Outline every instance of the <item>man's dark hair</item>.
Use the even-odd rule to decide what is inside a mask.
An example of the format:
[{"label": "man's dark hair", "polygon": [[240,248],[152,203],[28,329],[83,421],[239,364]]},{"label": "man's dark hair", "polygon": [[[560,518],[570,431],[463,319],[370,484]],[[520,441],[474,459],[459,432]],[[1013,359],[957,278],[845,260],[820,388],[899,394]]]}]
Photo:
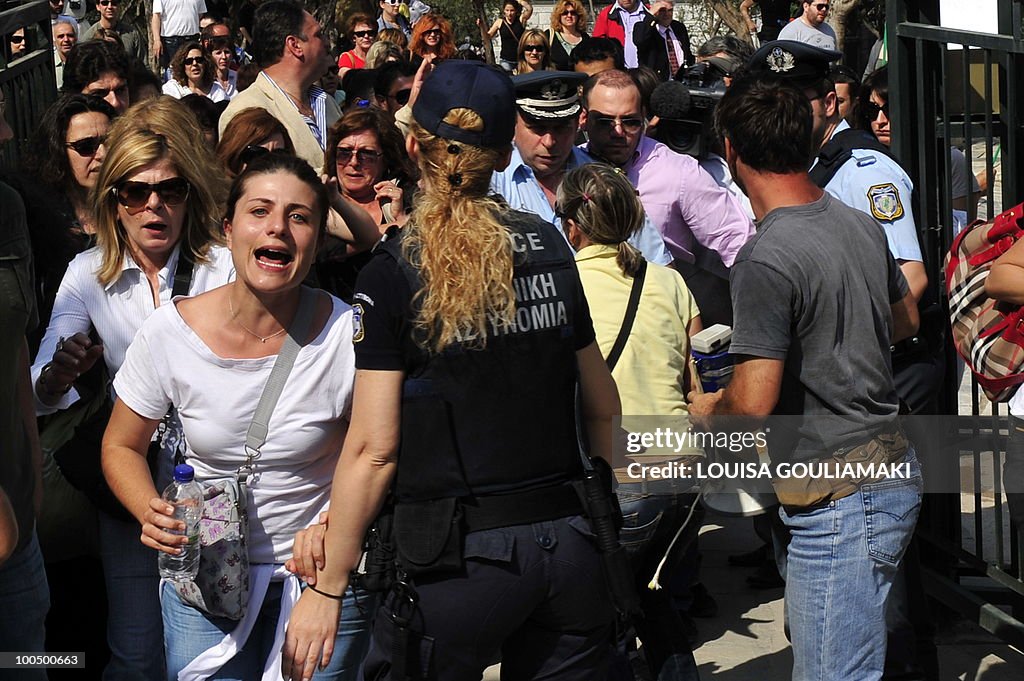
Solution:
[{"label": "man's dark hair", "polygon": [[99,79],[103,73],[113,72],[128,82],[131,71],[130,63],[123,49],[113,43],[103,40],[91,40],[76,44],[69,53],[64,69],[64,77],[61,91],[65,93],[80,93],[91,83]]},{"label": "man's dark hair", "polygon": [[286,41],[289,36],[309,38],[301,34],[305,18],[305,11],[301,5],[290,0],[269,0],[257,8],[254,17],[252,54],[254,59],[263,69],[279,62],[283,57]]},{"label": "man's dark hair", "polygon": [[378,97],[385,98],[393,85],[399,78],[415,76],[417,69],[411,62],[405,61],[387,62],[379,68],[374,83],[374,94]]},{"label": "man's dark hair", "polygon": [[715,127],[720,137],[728,140],[744,164],[756,171],[780,174],[806,172],[814,154],[812,138],[813,114],[807,95],[790,84],[776,77],[764,75],[750,75],[733,83],[717,106],[715,113]]},{"label": "man's dark hair", "polygon": [[749,43],[734,36],[714,36],[701,45],[696,52],[696,56],[700,58],[705,58],[717,55],[723,53],[740,63],[746,63],[754,53]]},{"label": "man's dark hair", "polygon": [[625,70],[624,53],[622,45],[613,39],[600,37],[596,38],[590,37],[584,39],[574,48],[570,57],[570,62],[574,69],[578,63],[589,63],[601,61],[611,58],[614,62],[614,69]]}]

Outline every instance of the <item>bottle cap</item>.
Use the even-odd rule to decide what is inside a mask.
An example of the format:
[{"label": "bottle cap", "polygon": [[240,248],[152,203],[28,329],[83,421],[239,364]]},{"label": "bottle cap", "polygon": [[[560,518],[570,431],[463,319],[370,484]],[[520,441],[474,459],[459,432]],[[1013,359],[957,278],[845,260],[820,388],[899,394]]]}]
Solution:
[{"label": "bottle cap", "polygon": [[185,482],[183,483],[191,482],[194,478],[194,469],[190,465],[184,464],[180,464],[175,467],[173,476],[176,482]]}]

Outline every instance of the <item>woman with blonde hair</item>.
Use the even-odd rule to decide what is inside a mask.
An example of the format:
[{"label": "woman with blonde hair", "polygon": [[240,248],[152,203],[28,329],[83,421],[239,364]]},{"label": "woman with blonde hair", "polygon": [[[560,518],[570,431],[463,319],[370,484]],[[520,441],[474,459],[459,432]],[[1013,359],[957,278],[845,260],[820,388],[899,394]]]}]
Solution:
[{"label": "woman with blonde hair", "polygon": [[190,41],[181,46],[170,61],[171,78],[162,87],[163,94],[179,99],[189,94],[197,94],[207,97],[216,103],[228,99],[227,94],[216,78],[216,65],[198,41]]},{"label": "woman with blonde hair", "polygon": [[441,16],[433,14],[429,14],[422,17],[414,26],[409,48],[412,62],[418,67],[424,59],[439,60],[453,58],[457,51],[453,36],[451,25],[447,19]]},{"label": "woman with blonde hair", "polygon": [[521,75],[537,71],[552,70],[550,58],[550,47],[547,36],[544,32],[538,29],[527,29],[520,40],[517,53],[518,59],[515,75]]},{"label": "woman with blonde hair", "polygon": [[[195,294],[226,283],[235,272],[217,227],[224,184],[193,115],[177,101],[166,98],[133,106],[110,129],[106,156],[90,195],[98,244],[71,260],[56,296],[53,312],[31,371],[39,415],[70,407],[79,397],[75,381],[102,357],[110,378],[117,374],[130,343],[146,318],[175,294]],[[162,655],[153,654],[163,648],[156,558],[138,544],[139,524],[100,511],[100,547],[108,596],[108,640],[112,654],[107,674],[153,679],[164,678]],[[159,442],[154,442],[154,466],[158,485],[166,483],[179,438],[176,423],[172,418]]]},{"label": "woman with blonde hair", "polygon": [[372,45],[369,50],[366,57],[366,69],[377,69],[389,62],[402,61],[405,59],[405,54],[403,49],[395,43],[379,40]]},{"label": "woman with blonde hair", "polygon": [[514,88],[507,74],[483,63],[453,60],[442,62],[425,80],[412,108],[414,123],[406,145],[421,174],[421,191],[407,225],[359,275],[356,297],[356,374],[352,418],[333,483],[329,520],[320,553],[309,550],[308,534],[297,540],[294,568],[317,588],[305,592],[291,613],[283,660],[285,675],[306,679],[312,667],[329,660],[342,595],[359,560],[366,531],[391,490],[397,565],[405,576],[386,593],[375,622],[366,678],[381,678],[388,668],[429,669],[428,679],[476,679],[501,653],[503,674],[510,678],[605,678],[613,611],[597,551],[572,482],[583,474],[574,407],[579,376],[580,416],[595,455],[610,458],[612,417],[620,408],[614,384],[597,346],[583,293],[566,242],[535,215],[514,211],[489,195],[491,174],[508,163],[515,124]]},{"label": "woman with blonde hair", "polygon": [[550,49],[551,62],[557,70],[573,71],[573,67],[571,63],[570,57],[574,49],[583,39],[588,37],[586,30],[588,23],[588,15],[583,3],[578,0],[559,0],[551,14],[550,27],[548,34]]}]

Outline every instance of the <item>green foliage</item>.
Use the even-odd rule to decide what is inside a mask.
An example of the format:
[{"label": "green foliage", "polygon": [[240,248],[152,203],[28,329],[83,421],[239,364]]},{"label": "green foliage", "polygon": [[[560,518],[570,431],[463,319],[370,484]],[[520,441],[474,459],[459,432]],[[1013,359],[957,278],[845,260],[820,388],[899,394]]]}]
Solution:
[{"label": "green foliage", "polygon": [[[423,0],[431,7],[433,11],[447,18],[452,24],[454,36],[457,44],[461,43],[465,37],[469,37],[472,43],[480,44],[480,31],[476,24],[478,3],[467,0]],[[499,15],[499,0],[485,0],[483,4],[488,22],[492,21]]]}]

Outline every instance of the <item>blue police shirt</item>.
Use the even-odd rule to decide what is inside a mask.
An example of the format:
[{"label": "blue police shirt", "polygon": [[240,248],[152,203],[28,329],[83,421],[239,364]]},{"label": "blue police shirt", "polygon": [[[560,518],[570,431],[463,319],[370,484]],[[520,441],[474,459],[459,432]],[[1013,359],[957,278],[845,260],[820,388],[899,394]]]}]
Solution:
[{"label": "blue police shirt", "polygon": [[[853,151],[853,157],[842,165],[824,189],[843,203],[874,217],[883,227],[891,254],[897,261],[923,261],[922,255],[910,200],[913,189],[912,182],[904,170],[888,156],[872,150],[857,149]],[[851,127],[844,119],[836,128],[833,135]]]},{"label": "blue police shirt", "polygon": [[[511,161],[505,170],[493,173],[491,183],[491,191],[502,196],[511,208],[531,212],[553,225],[565,239],[560,219],[555,214],[533,171],[523,160],[518,150],[513,146]],[[663,239],[646,216],[644,224],[640,231],[629,239],[629,243],[638,249],[649,262],[668,266],[672,261],[672,257],[665,246]],[[594,161],[583,149],[573,148],[566,167],[567,172],[581,165]]]}]

